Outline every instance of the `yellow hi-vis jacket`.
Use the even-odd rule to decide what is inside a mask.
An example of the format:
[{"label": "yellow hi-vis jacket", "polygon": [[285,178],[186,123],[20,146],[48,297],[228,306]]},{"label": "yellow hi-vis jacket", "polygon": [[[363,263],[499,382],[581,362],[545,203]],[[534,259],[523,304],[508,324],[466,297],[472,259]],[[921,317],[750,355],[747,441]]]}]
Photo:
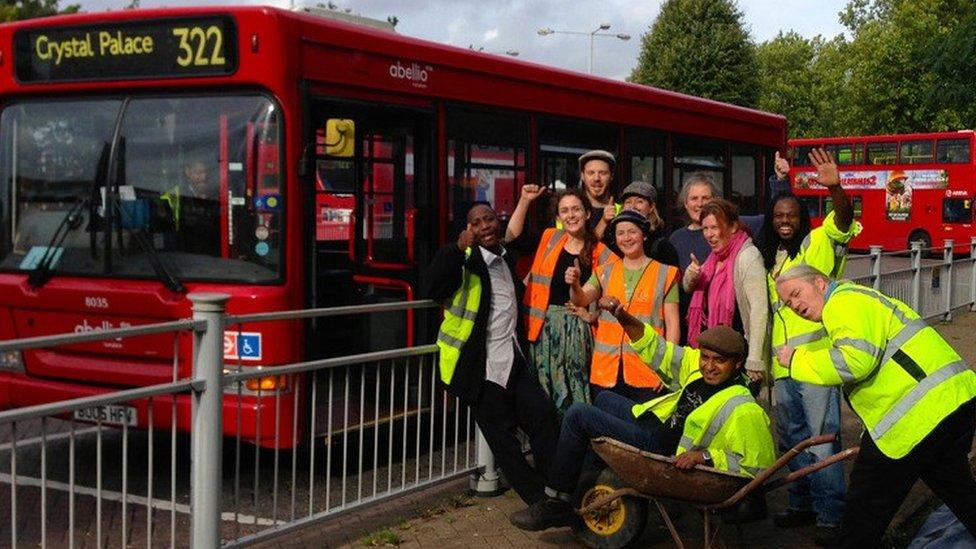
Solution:
[{"label": "yellow hi-vis jacket", "polygon": [[793,379],[823,385],[841,385],[850,405],[863,421],[866,430],[882,452],[893,460],[904,457],[946,417],[963,404],[976,397],[976,375],[945,340],[907,305],[869,288],[845,281],[831,285],[821,317],[831,345],[827,348],[798,347],[792,357],[790,372]]},{"label": "yellow hi-vis jacket", "polygon": [[[479,308],[482,290],[482,286],[480,278],[471,273],[469,269],[465,267],[462,271],[462,278],[461,285],[452,297],[450,303],[445,305],[444,316],[439,332],[436,344],[439,348],[439,366],[441,379],[446,385],[450,385],[460,354],[461,348],[471,335]],[[465,251],[465,258],[470,257],[472,250],[469,246]]]},{"label": "yellow hi-vis jacket", "polygon": [[[745,386],[735,385],[718,392],[691,412],[686,419],[676,455],[693,450],[709,450],[715,468],[751,478],[775,462],[775,451],[770,429],[770,421],[764,410],[759,406]],[[634,406],[632,412],[636,419],[650,410],[663,422],[674,413],[685,387],[702,376],[699,367],[701,353],[698,349],[677,346],[657,334],[649,325],[645,324],[644,336],[630,345],[647,364],[654,365],[673,392]]]},{"label": "yellow hi-vis jacket", "polygon": [[826,216],[821,226],[811,231],[803,241],[795,258],[787,258],[779,270],[767,274],[768,291],[773,315],[771,320],[772,370],[774,380],[789,377],[789,370],[778,362],[777,351],[784,346],[797,347],[804,344],[817,345],[823,348],[830,347],[822,325],[802,318],[782,303],[777,294],[775,277],[797,265],[809,265],[820,271],[832,279],[842,278],[846,262],[847,247],[851,239],[861,233],[862,225],[854,220],[846,233],[837,228],[833,211]]}]

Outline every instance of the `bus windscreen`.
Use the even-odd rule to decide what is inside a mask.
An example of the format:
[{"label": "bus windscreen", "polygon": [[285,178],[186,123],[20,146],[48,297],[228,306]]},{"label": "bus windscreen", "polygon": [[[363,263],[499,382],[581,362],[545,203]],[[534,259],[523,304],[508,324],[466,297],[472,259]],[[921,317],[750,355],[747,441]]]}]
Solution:
[{"label": "bus windscreen", "polygon": [[226,16],[201,17],[138,21],[80,26],[31,28],[18,31],[14,38],[16,76],[22,82],[51,82],[97,80],[123,78],[147,78],[208,76],[233,74],[237,67],[237,43],[236,28],[231,18]]}]

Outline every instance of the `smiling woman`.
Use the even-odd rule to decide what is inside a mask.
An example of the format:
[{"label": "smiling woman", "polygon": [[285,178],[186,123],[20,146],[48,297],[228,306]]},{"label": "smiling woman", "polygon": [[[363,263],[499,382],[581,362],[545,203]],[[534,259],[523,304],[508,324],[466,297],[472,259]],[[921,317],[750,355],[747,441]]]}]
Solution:
[{"label": "smiling woman", "polygon": [[694,256],[684,276],[683,284],[686,291],[693,292],[688,315],[688,343],[696,348],[698,335],[708,327],[727,326],[744,333],[749,343],[749,351],[746,367],[753,379],[760,379],[767,367],[763,358],[766,340],[767,315],[769,299],[764,283],[765,271],[761,254],[753,244],[747,229],[739,220],[738,211],[735,205],[723,199],[714,199],[701,208],[701,223],[703,235],[712,252],[701,265]]},{"label": "smiling woman", "polygon": [[[574,306],[570,301],[570,283],[565,273],[572,268],[579,278],[589,277],[594,267],[618,259],[607,247],[599,243],[588,222],[592,214],[590,204],[582,190],[575,188],[559,192],[552,198],[556,215],[561,224],[561,229],[550,228],[545,231],[539,243],[528,279],[524,301],[529,313],[525,317],[529,342],[529,364],[561,415],[574,403],[590,403],[588,382],[590,361],[593,347],[593,336],[590,324],[596,318],[587,308]],[[513,238],[520,232],[530,203],[543,192],[537,185],[525,185],[509,226],[509,236]]]},{"label": "smiling woman", "polygon": [[[624,304],[626,310],[651,326],[669,341],[676,342],[680,339],[680,326],[677,289],[678,271],[676,267],[665,265],[645,255],[644,244],[651,233],[649,221],[637,211],[624,210],[611,221],[607,230],[615,236],[615,251],[622,257],[621,261],[597,267],[584,285],[580,286],[579,269],[567,269],[566,281],[571,284],[570,295],[575,306],[588,306],[602,296],[613,298]],[[605,313],[600,315],[595,336],[594,350],[590,378],[595,397],[600,391],[611,390],[634,401],[643,402],[652,398],[662,389],[661,378],[641,361],[624,337],[623,329],[612,315]]]}]

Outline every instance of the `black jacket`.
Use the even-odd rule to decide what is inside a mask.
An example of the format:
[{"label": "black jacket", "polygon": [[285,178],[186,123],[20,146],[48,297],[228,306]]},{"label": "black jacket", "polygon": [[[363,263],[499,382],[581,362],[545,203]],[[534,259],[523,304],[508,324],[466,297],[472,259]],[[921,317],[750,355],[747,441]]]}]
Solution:
[{"label": "black jacket", "polygon": [[[462,280],[462,268],[467,267],[473,275],[479,277],[482,287],[480,302],[471,335],[462,347],[449,389],[450,393],[469,403],[477,402],[480,395],[481,382],[485,379],[486,369],[486,348],[487,326],[491,304],[491,282],[484,259],[478,247],[473,248],[471,255],[466,260],[464,252],[459,250],[456,244],[450,243],[439,250],[424,274],[422,292],[428,298],[444,302],[449,301],[460,287]],[[525,286],[515,273],[516,254],[509,251],[504,256],[510,270],[516,291],[515,302],[521,304]],[[517,338],[524,350],[524,329],[522,315],[517,313]]]}]

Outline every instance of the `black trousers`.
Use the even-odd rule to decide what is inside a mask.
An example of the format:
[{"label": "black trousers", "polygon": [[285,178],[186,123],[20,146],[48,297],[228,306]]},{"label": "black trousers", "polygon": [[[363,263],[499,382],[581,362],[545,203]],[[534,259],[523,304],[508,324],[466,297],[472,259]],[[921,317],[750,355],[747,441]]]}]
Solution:
[{"label": "black trousers", "polygon": [[972,447],[976,420],[976,400],[971,400],[948,416],[905,457],[896,460],[884,456],[866,432],[862,435],[859,454],[851,473],[844,514],[841,524],[839,547],[862,549],[879,546],[888,525],[909,491],[918,479],[922,480],[953,512],[972,534],[976,535],[976,482],[967,460],[967,455]]},{"label": "black trousers", "polygon": [[[497,464],[504,474],[507,481],[525,503],[530,504],[545,498],[546,475],[554,458],[558,436],[558,422],[554,406],[534,375],[531,374],[517,350],[508,385],[504,388],[487,380],[483,381],[479,401],[472,406],[475,419],[494,455]],[[516,434],[516,428],[521,428],[529,437],[534,463],[534,467],[527,462]]]}]

